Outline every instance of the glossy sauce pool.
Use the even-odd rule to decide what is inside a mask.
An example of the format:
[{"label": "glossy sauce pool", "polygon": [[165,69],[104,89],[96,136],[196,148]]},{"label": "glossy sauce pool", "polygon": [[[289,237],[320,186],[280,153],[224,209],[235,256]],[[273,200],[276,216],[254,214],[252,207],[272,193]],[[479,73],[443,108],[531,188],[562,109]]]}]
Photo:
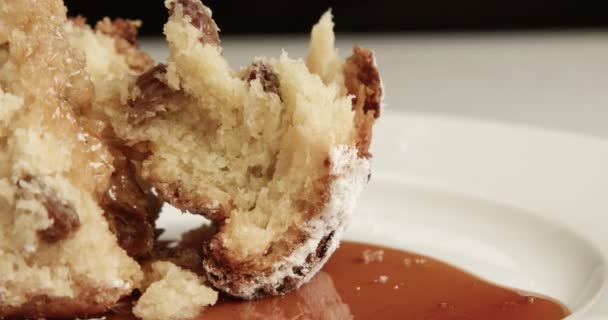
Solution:
[{"label": "glossy sauce pool", "polygon": [[[562,319],[568,315],[567,309],[558,302],[543,297],[521,293],[489,283],[461,270],[436,260],[408,252],[365,244],[349,242],[343,242],[322,271],[307,284],[298,290],[285,296],[250,302],[233,301],[226,299],[204,311],[199,320],[226,319],[399,319],[424,320],[506,320],[553,320]],[[110,320],[125,319],[129,317],[110,317]]]}]

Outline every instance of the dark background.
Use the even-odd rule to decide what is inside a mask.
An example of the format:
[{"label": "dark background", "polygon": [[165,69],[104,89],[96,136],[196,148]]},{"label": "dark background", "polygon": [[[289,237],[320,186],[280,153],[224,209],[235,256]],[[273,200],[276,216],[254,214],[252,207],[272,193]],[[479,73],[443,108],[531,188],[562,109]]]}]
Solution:
[{"label": "dark background", "polygon": [[[595,3],[574,0],[568,1],[448,0],[421,0],[399,1],[380,0],[356,1],[337,0],[333,1],[287,1],[258,1],[208,0],[203,2],[213,9],[215,18],[223,34],[280,33],[298,33],[307,32],[325,10],[331,7],[334,13],[338,32],[407,32],[522,30],[590,28],[601,28],[608,27],[608,12],[601,2]],[[93,22],[105,16],[143,19],[144,23],[141,33],[147,35],[160,35],[166,18],[166,12],[162,0],[135,1],[123,0],[92,1],[82,0],[65,0],[70,15],[82,14]]]}]

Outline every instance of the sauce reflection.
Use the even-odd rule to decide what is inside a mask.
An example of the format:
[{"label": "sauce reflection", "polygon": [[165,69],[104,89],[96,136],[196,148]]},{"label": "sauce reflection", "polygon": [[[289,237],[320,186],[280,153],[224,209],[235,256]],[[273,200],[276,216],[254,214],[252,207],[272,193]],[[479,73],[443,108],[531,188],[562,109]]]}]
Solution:
[{"label": "sauce reflection", "polygon": [[[199,320],[222,319],[250,320],[257,319],[298,319],[331,320],[354,319],[467,320],[556,320],[565,318],[570,312],[559,303],[547,298],[525,294],[489,283],[457,268],[431,258],[399,250],[352,242],[343,242],[322,271],[300,289],[287,295],[254,301],[238,301],[223,297],[217,305],[207,308],[200,316]],[[113,314],[108,316],[107,320],[131,320],[136,319],[128,311],[131,302],[127,302]]]},{"label": "sauce reflection", "polygon": [[258,301],[246,302],[226,301],[208,309],[203,314],[201,319],[228,319],[251,320],[263,319],[274,320],[317,319],[321,320],[350,319],[352,318],[349,307],[341,299],[335,287],[331,277],[328,273],[321,271],[307,284],[295,292],[285,296],[263,299]]}]

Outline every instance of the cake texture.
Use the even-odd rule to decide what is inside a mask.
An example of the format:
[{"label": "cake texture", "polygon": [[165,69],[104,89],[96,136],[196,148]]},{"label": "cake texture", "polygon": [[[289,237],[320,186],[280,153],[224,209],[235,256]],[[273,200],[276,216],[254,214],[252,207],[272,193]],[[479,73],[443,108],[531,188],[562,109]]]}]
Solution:
[{"label": "cake texture", "polygon": [[330,13],[326,14],[313,31],[308,61],[290,59],[285,52],[280,58],[258,58],[250,65],[238,71],[232,69],[222,55],[218,31],[210,10],[195,0],[165,1],[170,17],[164,29],[170,49],[169,61],[142,74],[131,87],[124,115],[110,119],[117,136],[144,156],[139,163],[143,179],[150,183],[164,200],[185,211],[206,216],[216,224],[218,232],[204,248],[203,265],[211,285],[231,295],[247,299],[286,293],[296,289],[316,273],[336,248],[358,198],[369,178],[371,154],[369,148],[373,123],[380,114],[382,88],[372,52],[358,47],[346,62],[341,61],[333,45],[334,38]]},{"label": "cake texture", "polygon": [[101,200],[108,189],[113,171],[113,158],[109,149],[81,117],[80,110],[87,107],[94,97],[94,86],[85,70],[85,60],[83,54],[70,46],[64,27],[66,23],[66,10],[62,2],[57,0],[0,1],[0,317],[20,316],[29,318],[86,316],[100,313],[139,286],[143,276],[140,266],[120,247],[105,218]]},{"label": "cake texture", "polygon": [[[184,320],[193,318],[218,300],[218,290],[235,297],[252,299],[288,293],[300,287],[317,273],[338,246],[359,197],[370,178],[372,128],[381,111],[382,87],[373,52],[356,46],[348,59],[342,60],[334,46],[332,14],[326,13],[313,29],[307,59],[292,59],[284,52],[279,58],[258,58],[238,71],[231,68],[222,53],[219,31],[210,10],[198,0],[165,0],[170,17],[164,28],[170,54],[165,64],[156,64],[137,44],[137,31],[141,21],[105,18],[91,28],[83,17],[68,19],[62,0],[0,1],[0,318],[84,318],[102,315],[122,298],[141,295],[132,312],[143,320]],[[161,231],[154,226],[165,201],[182,210],[207,217],[211,223],[185,234],[179,244],[169,247],[157,239]],[[336,315],[350,316],[349,309],[331,294],[309,304],[337,306]]]},{"label": "cake texture", "polygon": [[163,203],[152,192],[150,186],[139,178],[139,170],[131,158],[138,158],[137,151],[130,148],[117,137],[109,119],[122,116],[129,86],[137,76],[153,66],[153,61],[150,56],[139,49],[137,41],[137,29],[142,22],[121,19],[111,20],[106,18],[96,24],[95,29],[91,28],[81,16],[67,22],[64,28],[71,46],[84,54],[86,62],[85,70],[94,85],[95,94],[90,103],[78,110],[83,120],[107,146],[113,158],[112,165],[114,169],[111,176],[110,184],[101,201],[102,208],[113,232],[118,236],[119,243],[132,257],[142,257],[148,255],[153,248],[156,235],[154,223],[159,214]]},{"label": "cake texture", "polygon": [[190,271],[181,268],[173,263],[165,261],[157,261],[145,267],[145,279],[142,288],[143,293],[133,309],[133,313],[139,318],[145,320],[187,320],[192,319],[201,314],[205,307],[215,304],[218,299],[218,293],[205,284],[205,279]]}]

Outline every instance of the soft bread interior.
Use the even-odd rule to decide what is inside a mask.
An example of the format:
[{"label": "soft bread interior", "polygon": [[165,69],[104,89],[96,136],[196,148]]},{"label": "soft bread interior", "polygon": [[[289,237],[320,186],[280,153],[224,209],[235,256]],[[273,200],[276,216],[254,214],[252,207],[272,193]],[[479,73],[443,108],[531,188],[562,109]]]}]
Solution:
[{"label": "soft bread interior", "polygon": [[258,59],[253,65],[238,72],[232,71],[216,43],[200,43],[200,30],[192,26],[190,17],[184,17],[180,3],[164,28],[171,51],[166,73],[155,74],[179,95],[167,101],[156,115],[142,122],[128,126],[120,133],[133,143],[149,141],[152,155],[143,164],[143,175],[162,189],[178,180],[179,188],[167,188],[175,194],[164,194],[169,198],[187,198],[183,202],[194,203],[208,211],[224,209],[223,245],[238,258],[246,258],[268,252],[274,239],[279,239],[291,228],[296,227],[320,210],[325,205],[323,180],[329,175],[329,150],[338,145],[352,145],[354,138],[354,114],[350,98],[342,94],[343,88],[335,83],[325,84],[319,76],[311,73],[303,61],[290,59],[285,53],[279,59]]},{"label": "soft bread interior", "polygon": [[112,166],[113,170],[109,186],[100,203],[112,231],[117,235],[120,245],[130,256],[139,257],[147,255],[153,248],[155,237],[154,223],[159,213],[163,202],[154,196],[149,186],[140,179],[137,168],[130,158],[131,153],[116,136],[110,119],[123,116],[130,85],[134,77],[153,66],[153,60],[138,48],[137,39],[137,29],[141,22],[121,19],[112,20],[105,18],[97,23],[95,29],[91,28],[81,16],[70,20],[63,26],[71,46],[81,51],[86,59],[85,70],[95,89],[95,95],[90,103],[79,110],[87,124],[106,144],[113,158]]},{"label": "soft bread interior", "polygon": [[110,231],[97,202],[99,196],[105,190],[111,170],[111,156],[100,141],[83,128],[72,109],[91,100],[91,85],[84,73],[82,56],[68,45],[61,27],[65,21],[65,8],[61,1],[10,1],[0,3],[0,41],[3,60],[0,64],[0,317],[19,309],[22,315],[36,314],[49,307],[49,317],[97,312],[107,307],[137,287],[142,277],[139,265],[118,246],[116,238]]},{"label": "soft bread interior", "polygon": [[205,307],[215,304],[218,299],[218,293],[206,285],[203,278],[190,271],[181,268],[170,262],[162,261],[158,261],[148,265],[144,268],[145,272],[145,279],[142,288],[143,293],[137,302],[133,309],[133,313],[139,318],[145,320],[186,320],[193,319],[200,315]]},{"label": "soft bread interior", "polygon": [[338,53],[338,51],[335,47],[335,35],[333,30],[334,26],[332,14],[329,10],[328,12],[324,13],[318,23],[312,27],[310,42],[306,62],[310,72],[316,74],[322,79],[324,83],[329,84],[335,83],[342,90],[341,94],[346,95],[346,88],[344,85],[343,62]]}]

